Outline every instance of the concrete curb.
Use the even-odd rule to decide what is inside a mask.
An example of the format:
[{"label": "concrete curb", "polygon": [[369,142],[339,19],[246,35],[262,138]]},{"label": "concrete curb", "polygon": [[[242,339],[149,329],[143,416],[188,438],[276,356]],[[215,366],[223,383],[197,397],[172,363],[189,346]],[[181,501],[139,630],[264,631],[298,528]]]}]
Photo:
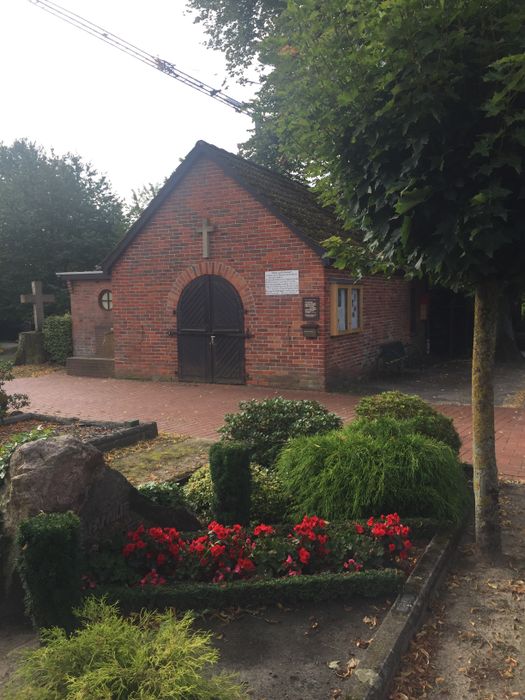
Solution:
[{"label": "concrete curb", "polygon": [[62,417],[36,413],[23,413],[4,419],[3,424],[8,424],[22,423],[29,420],[41,420],[66,425],[78,424],[84,426],[98,426],[115,429],[112,433],[92,438],[85,441],[105,453],[113,449],[131,445],[144,440],[154,439],[158,434],[157,422],[150,422],[142,423],[137,420],[122,422],[106,422]]},{"label": "concrete curb", "polygon": [[356,668],[346,688],[345,700],[385,700],[391,683],[396,673],[402,656],[426,615],[429,604],[438,589],[451,557],[463,531],[463,524],[451,533],[437,533],[430,542],[395,602],[385,618],[362,660]]}]

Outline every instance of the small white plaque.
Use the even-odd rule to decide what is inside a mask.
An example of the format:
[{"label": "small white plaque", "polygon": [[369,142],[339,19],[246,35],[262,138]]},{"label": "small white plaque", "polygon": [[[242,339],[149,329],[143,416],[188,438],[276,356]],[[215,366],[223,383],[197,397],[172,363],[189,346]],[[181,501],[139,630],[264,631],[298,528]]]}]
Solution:
[{"label": "small white plaque", "polygon": [[299,270],[282,270],[280,271],[265,271],[265,289],[266,295],[299,295]]}]

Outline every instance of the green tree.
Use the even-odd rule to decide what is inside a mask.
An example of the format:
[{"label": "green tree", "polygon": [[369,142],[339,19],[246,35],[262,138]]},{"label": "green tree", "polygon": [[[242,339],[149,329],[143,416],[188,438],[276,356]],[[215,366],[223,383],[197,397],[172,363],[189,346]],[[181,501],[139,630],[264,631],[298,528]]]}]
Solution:
[{"label": "green tree", "polygon": [[187,4],[196,14],[195,23],[203,23],[209,37],[208,47],[221,51],[225,54],[229,71],[234,75],[242,80],[246,69],[256,59],[262,41],[275,30],[275,23],[286,6],[288,0],[188,0]]},{"label": "green tree", "polygon": [[25,140],[17,140],[11,145],[0,143],[0,320],[16,323],[32,314],[30,308],[20,305],[19,294],[30,292],[30,282],[34,279],[43,280],[45,292],[53,292],[58,296],[55,309],[48,307],[47,312],[67,310],[67,292],[61,287],[54,273],[61,271],[92,269],[107,254],[124,230],[126,223],[121,202],[112,191],[107,179],[76,155],[59,156]]},{"label": "green tree", "polygon": [[144,210],[158,193],[167,180],[161,183],[152,183],[150,182],[138,188],[132,190],[130,200],[126,207],[126,215],[130,223],[132,223],[137,220]]},{"label": "green tree", "polygon": [[[260,47],[260,59],[268,66],[257,104],[258,113],[272,115],[266,123],[292,162],[301,161],[306,176],[314,178],[323,201],[334,206],[347,227],[362,230],[365,243],[385,268],[398,267],[426,275],[434,282],[475,294],[475,335],[473,353],[473,426],[477,540],[483,552],[497,552],[500,546],[498,491],[494,428],[493,373],[498,304],[502,293],[512,284],[523,289],[525,268],[525,192],[522,172],[525,154],[525,4],[520,0],[291,0]],[[363,257],[350,242],[332,239],[327,247],[340,266],[357,265]]]}]

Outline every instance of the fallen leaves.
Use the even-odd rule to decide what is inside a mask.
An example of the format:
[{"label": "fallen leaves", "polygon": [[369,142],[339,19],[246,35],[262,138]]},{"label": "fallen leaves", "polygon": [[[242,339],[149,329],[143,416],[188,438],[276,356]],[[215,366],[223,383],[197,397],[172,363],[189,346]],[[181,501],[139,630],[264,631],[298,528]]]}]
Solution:
[{"label": "fallen leaves", "polygon": [[327,663],[328,668],[335,671],[338,677],[344,679],[349,678],[353,673],[354,669],[358,666],[359,662],[355,657],[351,657],[344,666],[341,665],[341,661],[337,660],[332,661]]},{"label": "fallen leaves", "polygon": [[367,649],[370,644],[372,641],[372,639],[366,640],[360,639],[356,639],[355,643],[358,648]]},{"label": "fallen leaves", "polygon": [[376,627],[378,623],[378,620],[376,616],[364,616],[363,618],[363,622],[371,629]]}]

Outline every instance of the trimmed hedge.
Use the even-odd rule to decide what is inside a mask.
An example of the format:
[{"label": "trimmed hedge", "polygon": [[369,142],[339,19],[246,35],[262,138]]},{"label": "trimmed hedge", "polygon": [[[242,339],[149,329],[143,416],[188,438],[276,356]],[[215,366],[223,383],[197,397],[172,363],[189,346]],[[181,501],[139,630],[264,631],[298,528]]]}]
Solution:
[{"label": "trimmed hedge", "polygon": [[44,347],[51,360],[59,364],[65,364],[68,357],[73,354],[72,330],[72,321],[71,314],[67,313],[61,316],[57,315],[48,316],[44,321],[43,325]]},{"label": "trimmed hedge", "polygon": [[229,525],[237,523],[247,525],[250,519],[252,482],[250,468],[250,452],[247,446],[241,443],[227,442],[218,442],[211,446],[209,453],[210,465],[210,470],[213,486],[213,494],[212,509],[216,520],[222,524]]},{"label": "trimmed hedge", "polygon": [[458,455],[461,445],[461,441],[452,420],[439,412],[417,395],[411,395],[396,391],[388,391],[362,398],[356,406],[356,414],[359,418],[373,420],[384,418],[391,418],[401,421],[406,421],[412,431],[445,443]]},{"label": "trimmed hedge", "polygon": [[19,555],[18,568],[25,591],[26,611],[36,627],[51,627],[55,626],[70,629],[76,624],[71,610],[79,603],[81,596],[81,571],[80,520],[73,512],[64,513],[40,514],[21,523],[18,536]]},{"label": "trimmed hedge", "polygon": [[208,609],[221,609],[232,606],[283,604],[295,604],[299,602],[328,600],[355,595],[371,598],[394,594],[398,592],[406,579],[405,574],[397,569],[384,569],[351,573],[306,575],[282,578],[232,582],[224,584],[204,583],[182,583],[175,586],[118,587],[108,586],[93,591],[98,596],[106,596],[109,601],[117,601],[123,612],[130,612],[145,608],[163,609],[173,607],[178,610],[191,609],[197,610]]}]

